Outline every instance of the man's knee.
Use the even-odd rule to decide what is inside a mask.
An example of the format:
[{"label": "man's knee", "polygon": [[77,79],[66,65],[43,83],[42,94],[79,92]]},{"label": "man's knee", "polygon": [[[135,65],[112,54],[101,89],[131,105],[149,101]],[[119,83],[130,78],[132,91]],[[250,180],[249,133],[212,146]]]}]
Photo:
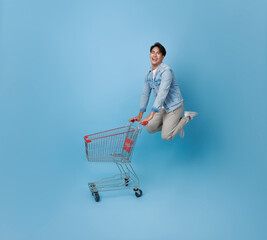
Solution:
[{"label": "man's knee", "polygon": [[163,140],[170,141],[174,138],[171,134],[162,132],[162,134],[161,135]]},{"label": "man's knee", "polygon": [[147,124],[149,125],[146,126],[146,130],[150,133],[154,133],[160,130],[159,129],[159,128],[155,126]]}]

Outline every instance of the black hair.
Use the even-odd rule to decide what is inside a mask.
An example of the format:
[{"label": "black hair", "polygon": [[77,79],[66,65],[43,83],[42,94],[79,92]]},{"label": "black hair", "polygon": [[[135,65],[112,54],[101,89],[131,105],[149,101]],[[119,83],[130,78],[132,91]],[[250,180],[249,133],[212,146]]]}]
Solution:
[{"label": "black hair", "polygon": [[156,47],[158,47],[163,56],[167,55],[166,54],[166,50],[163,45],[162,45],[158,42],[155,43],[155,44],[150,47],[150,53],[151,53],[153,48]]}]

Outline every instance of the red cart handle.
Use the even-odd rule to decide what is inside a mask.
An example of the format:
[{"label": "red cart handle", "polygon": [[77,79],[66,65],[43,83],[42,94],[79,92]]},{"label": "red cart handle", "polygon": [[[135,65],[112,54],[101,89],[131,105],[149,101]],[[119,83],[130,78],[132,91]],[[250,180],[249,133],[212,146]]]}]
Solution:
[{"label": "red cart handle", "polygon": [[148,124],[148,121],[143,121],[145,122],[140,123],[140,120],[135,119],[131,119],[133,120],[129,120],[134,123],[136,121],[137,121],[142,125],[145,126]]},{"label": "red cart handle", "polygon": [[[93,140],[88,139],[89,136],[92,136],[90,135],[86,135],[85,137],[84,135],[84,139],[86,142],[87,143],[93,142],[91,141],[99,138],[103,138],[104,137],[100,137],[92,139]],[[138,121],[141,125],[146,126],[148,123],[148,121],[143,121],[145,122],[140,123],[140,120],[134,119],[132,120],[128,120],[134,123],[136,121]],[[119,127],[121,128],[111,129],[114,130],[123,128],[125,127]],[[120,134],[118,133],[119,134],[114,134],[116,135]],[[108,131],[103,131],[106,132]],[[103,133],[102,131],[101,133]],[[110,136],[112,136],[111,134]]]},{"label": "red cart handle", "polygon": [[88,136],[84,136],[85,141],[88,143],[92,142],[90,141],[92,140],[88,139],[87,140]]}]

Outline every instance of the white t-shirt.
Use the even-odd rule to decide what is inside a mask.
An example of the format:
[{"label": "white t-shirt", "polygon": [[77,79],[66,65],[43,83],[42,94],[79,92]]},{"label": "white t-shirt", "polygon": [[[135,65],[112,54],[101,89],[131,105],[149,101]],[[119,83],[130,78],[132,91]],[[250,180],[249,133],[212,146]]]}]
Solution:
[{"label": "white t-shirt", "polygon": [[157,68],[152,71],[153,75],[153,82],[155,80],[155,76]]}]

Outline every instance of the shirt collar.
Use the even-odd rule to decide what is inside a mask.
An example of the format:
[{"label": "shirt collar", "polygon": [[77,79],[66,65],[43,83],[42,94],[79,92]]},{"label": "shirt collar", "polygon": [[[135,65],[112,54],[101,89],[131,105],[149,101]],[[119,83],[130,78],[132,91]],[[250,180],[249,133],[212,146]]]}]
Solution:
[{"label": "shirt collar", "polygon": [[[160,70],[161,66],[163,63],[163,62],[157,67],[157,71]],[[152,69],[152,65],[149,70],[149,72],[150,72],[154,71]]]}]

